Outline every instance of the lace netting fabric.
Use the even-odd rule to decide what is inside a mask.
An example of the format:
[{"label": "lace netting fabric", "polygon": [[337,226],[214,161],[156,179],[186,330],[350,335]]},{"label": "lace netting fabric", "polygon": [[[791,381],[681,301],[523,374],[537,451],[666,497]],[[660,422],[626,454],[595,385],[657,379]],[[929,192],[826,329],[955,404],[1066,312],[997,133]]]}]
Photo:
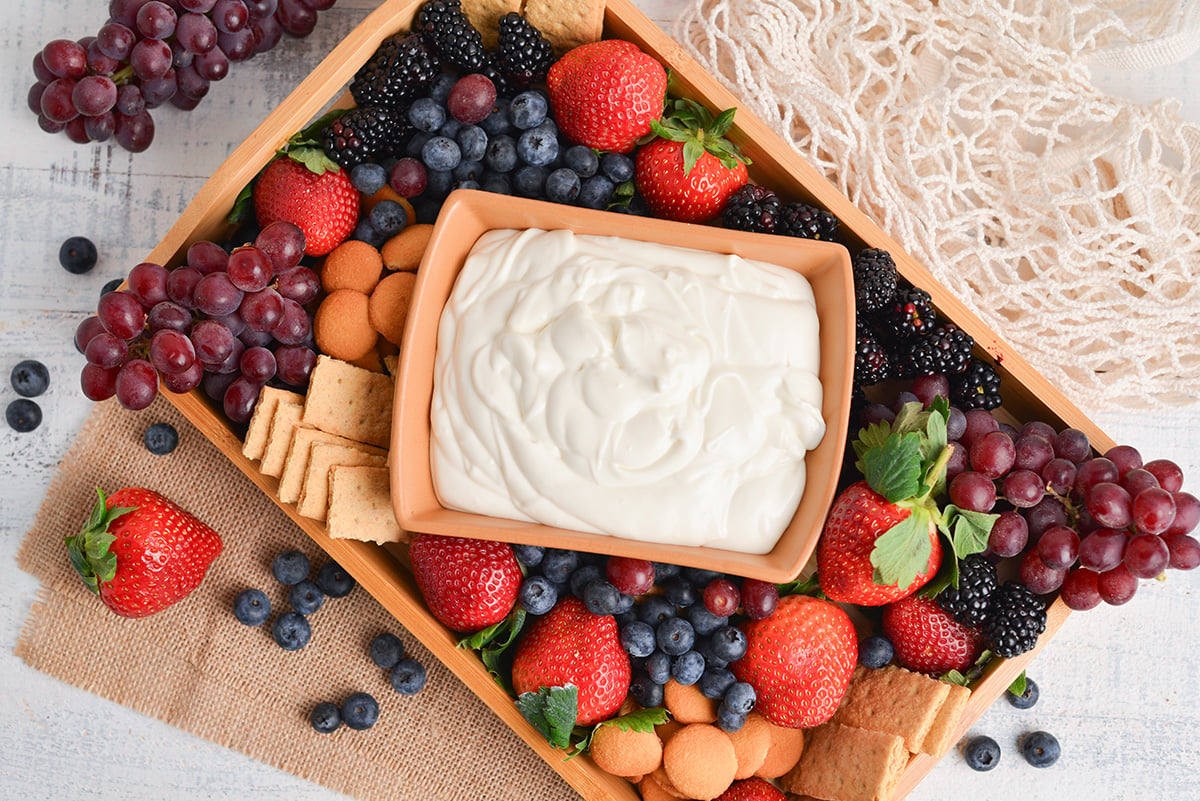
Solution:
[{"label": "lace netting fabric", "polygon": [[1078,4],[1032,0],[920,3],[833,0],[699,0],[687,6],[674,31],[676,39],[943,283],[1071,399],[1085,408],[1175,406],[1200,401],[1200,128],[1182,120],[1175,100],[1143,105],[1107,95],[1093,86],[1088,64],[1134,67],[1186,56],[1194,45],[1197,11],[1185,2]]}]

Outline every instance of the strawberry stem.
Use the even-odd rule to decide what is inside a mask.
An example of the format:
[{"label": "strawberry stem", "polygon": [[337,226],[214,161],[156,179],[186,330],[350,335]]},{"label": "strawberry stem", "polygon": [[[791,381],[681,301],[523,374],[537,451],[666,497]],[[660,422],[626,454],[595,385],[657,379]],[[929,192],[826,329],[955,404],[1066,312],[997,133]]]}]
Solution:
[{"label": "strawberry stem", "polygon": [[109,548],[116,538],[109,530],[111,522],[129,512],[134,511],[137,507],[107,507],[107,499],[102,489],[97,488],[98,499],[80,533],[64,538],[71,564],[89,589],[98,594],[100,583],[111,581],[115,576],[117,559]]}]

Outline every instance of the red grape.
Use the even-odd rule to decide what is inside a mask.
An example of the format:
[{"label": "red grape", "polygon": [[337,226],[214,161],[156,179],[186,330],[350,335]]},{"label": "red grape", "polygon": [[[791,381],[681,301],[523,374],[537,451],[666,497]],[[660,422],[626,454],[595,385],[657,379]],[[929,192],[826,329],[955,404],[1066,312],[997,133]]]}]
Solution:
[{"label": "red grape", "polygon": [[251,417],[262,386],[242,377],[237,377],[227,388],[223,396],[223,409],[226,416],[235,423],[243,423],[248,421]]},{"label": "red grape", "polygon": [[218,364],[226,360],[233,351],[235,338],[227,326],[212,320],[201,320],[194,325],[190,335],[198,360],[206,364]]},{"label": "red grape", "polygon": [[983,435],[975,439],[970,446],[969,458],[972,469],[991,479],[998,479],[1012,469],[1015,456],[1015,445],[1012,439],[1002,431],[995,431]]},{"label": "red grape", "polygon": [[311,333],[311,320],[304,308],[295,301],[284,297],[282,301],[282,314],[275,327],[271,329],[270,334],[280,343],[284,345],[300,345],[305,343]]},{"label": "red grape", "polygon": [[1123,559],[1123,563],[1132,575],[1138,578],[1153,578],[1161,574],[1168,564],[1170,555],[1168,547],[1161,537],[1153,534],[1140,534],[1131,537],[1127,543]]},{"label": "red grape", "polygon": [[42,60],[46,68],[55,76],[61,78],[76,79],[81,78],[86,74],[87,66],[87,58],[86,49],[78,43],[67,39],[56,39],[46,44],[41,51]]},{"label": "red grape", "polygon": [[1067,428],[1057,433],[1053,442],[1055,455],[1069,460],[1077,464],[1081,463],[1090,456],[1090,444],[1086,434],[1074,428]]},{"label": "red grape", "polygon": [[1043,469],[1054,457],[1053,446],[1050,439],[1035,433],[1022,433],[1015,443],[1013,468],[1018,469],[1026,469],[1040,474]]},{"label": "red grape", "polygon": [[495,85],[487,76],[477,73],[472,73],[459,78],[451,88],[447,101],[447,109],[453,118],[464,124],[476,124],[488,117],[494,107],[497,94]]},{"label": "red grape", "polygon": [[741,602],[744,614],[752,620],[761,620],[770,616],[777,607],[779,599],[778,589],[775,584],[757,579],[748,578],[743,580],[741,590]]},{"label": "red grape", "polygon": [[185,13],[179,18],[176,28],[176,37],[178,42],[189,51],[194,54],[202,54],[214,48],[217,44],[218,32],[208,17],[202,14],[192,13]]},{"label": "red grape", "polygon": [[1125,565],[1121,564],[1110,570],[1100,573],[1097,579],[1097,589],[1105,603],[1115,606],[1121,605],[1132,599],[1137,589],[1137,578],[1133,576]]},{"label": "red grape", "polygon": [[1046,530],[1055,525],[1065,525],[1069,522],[1066,509],[1062,502],[1056,497],[1047,495],[1033,507],[1022,512],[1028,524],[1030,537],[1036,541]]},{"label": "red grape", "polygon": [[717,578],[709,582],[705,587],[703,594],[703,602],[706,609],[711,613],[719,617],[729,617],[736,612],[741,603],[740,592],[737,586],[727,578]]},{"label": "red grape", "polygon": [[73,79],[65,78],[58,78],[45,87],[41,95],[40,101],[41,111],[44,116],[50,120],[64,125],[78,116],[78,111],[74,105],[73,94],[76,83]]},{"label": "red grape", "polygon": [[1076,492],[1085,495],[1097,484],[1106,482],[1115,484],[1119,479],[1119,474],[1114,463],[1103,457],[1097,457],[1086,461],[1079,465],[1073,487]]},{"label": "red grape", "polygon": [[266,346],[248,347],[243,353],[239,362],[239,367],[244,377],[255,383],[263,384],[273,378],[277,370],[275,356]]},{"label": "red grape", "polygon": [[129,62],[136,76],[143,81],[161,77],[172,67],[173,55],[169,44],[161,39],[142,39],[135,44],[129,56]]},{"label": "red grape", "polygon": [[1002,484],[1004,498],[1016,508],[1028,508],[1033,506],[1041,500],[1045,492],[1045,482],[1037,473],[1026,469],[1016,469],[1004,476]]},{"label": "red grape", "polygon": [[187,266],[197,271],[202,275],[226,271],[230,255],[219,245],[213,242],[205,240],[200,240],[190,245],[187,251],[186,256]]},{"label": "red grape", "polygon": [[1142,534],[1162,534],[1169,529],[1176,515],[1175,501],[1172,493],[1160,487],[1153,487],[1140,492],[1132,501],[1132,521],[1135,529]]},{"label": "red grape", "polygon": [[229,314],[237,310],[243,299],[244,293],[233,284],[226,273],[211,273],[202,277],[195,287],[193,297],[197,307],[202,313],[212,316],[219,316]]},{"label": "red grape", "polygon": [[98,402],[111,398],[115,393],[115,380],[119,368],[103,369],[87,363],[81,370],[81,389],[84,396],[93,401]]},{"label": "red grape", "polygon": [[927,409],[936,397],[949,398],[949,383],[945,375],[939,374],[920,375],[912,380],[910,390]]},{"label": "red grape", "polygon": [[166,329],[156,332],[151,340],[149,352],[151,361],[156,369],[162,374],[178,374],[190,369],[196,361],[194,346],[187,336],[177,330]]},{"label": "red grape", "polygon": [[316,297],[320,290],[320,280],[315,271],[303,266],[298,266],[285,270],[276,276],[276,289],[282,297],[292,300],[302,305],[307,303]]},{"label": "red grape", "polygon": [[123,364],[128,355],[128,346],[125,340],[106,331],[92,338],[85,348],[84,354],[88,363],[102,369],[110,369],[118,367]]},{"label": "red grape", "polygon": [[1081,566],[1100,573],[1109,570],[1121,563],[1128,537],[1122,532],[1102,528],[1088,534],[1079,542],[1078,557]]},{"label": "red grape", "polygon": [[266,255],[271,262],[273,274],[280,275],[285,271],[298,265],[304,254],[305,238],[302,229],[292,223],[284,221],[276,221],[265,226],[256,237],[253,245]]},{"label": "red grape", "polygon": [[1158,480],[1148,471],[1143,468],[1133,468],[1123,474],[1120,479],[1120,484],[1129,494],[1131,498],[1135,496],[1143,490],[1153,487],[1159,487]]},{"label": "red grape", "polygon": [[84,353],[87,345],[93,338],[101,333],[105,333],[105,328],[96,315],[91,315],[80,322],[76,329],[74,337],[74,343],[76,348],[80,353]]},{"label": "red grape", "polygon": [[273,267],[267,255],[254,246],[244,246],[236,249],[230,254],[226,268],[227,275],[234,286],[246,292],[255,292],[265,288],[273,276]]},{"label": "red grape", "polygon": [[1128,471],[1142,467],[1143,461],[1141,455],[1137,449],[1129,445],[1116,445],[1108,450],[1104,455],[1117,466],[1120,476],[1124,476]]},{"label": "red grape", "polygon": [[72,101],[79,113],[86,116],[97,116],[110,110],[115,106],[117,97],[117,87],[111,78],[103,75],[87,75],[75,83],[72,92]]},{"label": "red grape", "polygon": [[1020,581],[1033,593],[1041,595],[1052,593],[1060,587],[1066,575],[1066,570],[1053,568],[1045,564],[1041,559],[1036,549],[1030,549],[1022,559],[1019,570]]},{"label": "red grape", "polygon": [[1080,544],[1079,536],[1075,530],[1066,526],[1057,525],[1050,528],[1044,532],[1037,544],[1036,551],[1043,564],[1052,569],[1061,570],[1071,567],[1075,562],[1078,555]]},{"label": "red grape", "polygon": [[624,557],[613,557],[608,559],[605,568],[606,579],[615,586],[618,591],[626,595],[637,596],[647,592],[654,586],[655,572],[653,563],[647,560]]},{"label": "red grape", "polygon": [[[217,47],[195,57],[192,66],[196,74],[208,82],[221,80],[228,75],[230,65],[230,61],[223,51]],[[195,95],[195,91],[184,91],[187,95],[191,96]],[[204,85],[204,91],[207,92],[207,85]],[[217,40],[220,41],[220,33]]]},{"label": "red grape", "polygon": [[1075,463],[1061,457],[1054,457],[1041,469],[1041,476],[1046,483],[1048,489],[1061,495],[1066,495],[1074,484],[1077,471]]},{"label": "red grape", "polygon": [[191,313],[180,305],[171,301],[164,301],[154,305],[147,314],[147,324],[150,332],[155,333],[161,330],[169,329],[188,334],[192,323]]},{"label": "red grape", "polygon": [[996,503],[996,489],[994,483],[987,477],[977,472],[969,471],[964,471],[953,478],[949,484],[948,493],[950,499],[953,504],[963,509],[980,512],[989,512]]},{"label": "red grape", "polygon": [[965,428],[960,441],[969,448],[975,440],[988,433],[999,430],[999,424],[990,411],[978,408],[965,411]]},{"label": "red grape", "polygon": [[106,330],[124,340],[132,340],[141,333],[145,324],[146,315],[137,299],[130,293],[124,291],[116,290],[104,294],[100,299],[98,306],[98,317]]},{"label": "red grape", "polygon": [[115,394],[118,401],[124,408],[135,411],[148,407],[158,394],[158,374],[151,363],[142,359],[133,359],[128,361],[118,369],[115,381]]},{"label": "red grape", "polygon": [[307,385],[309,376],[316,362],[316,353],[305,345],[284,345],[276,349],[275,354],[277,362],[277,377],[285,383],[295,387],[303,387]]},{"label": "red grape", "polygon": [[1167,530],[1166,534],[1187,534],[1193,531],[1200,522],[1200,500],[1190,493],[1178,491],[1172,493],[1176,506],[1175,519]]},{"label": "red grape", "polygon": [[203,367],[199,361],[195,361],[190,368],[175,374],[162,374],[161,379],[163,384],[169,391],[182,394],[191,391],[200,385],[204,375]]},{"label": "red grape", "polygon": [[1028,524],[1023,516],[1017,512],[1009,510],[999,514],[993,525],[989,534],[988,549],[994,554],[1001,557],[1011,557],[1020,554],[1028,544],[1029,534]]},{"label": "red grape", "polygon": [[1081,611],[1093,609],[1103,601],[1098,587],[1098,573],[1082,568],[1076,568],[1068,573],[1063,582],[1061,589],[1060,596],[1069,609]]},{"label": "red grape", "polygon": [[410,157],[406,157],[398,160],[392,168],[389,178],[389,184],[394,191],[407,198],[413,198],[425,191],[427,184],[427,173],[423,164],[417,159]]},{"label": "red grape", "polygon": [[245,27],[249,21],[249,11],[243,0],[216,0],[211,12],[210,17],[217,30],[226,33],[233,33]]},{"label": "red grape", "polygon": [[1185,534],[1167,534],[1162,537],[1168,548],[1169,554],[1168,566],[1173,569],[1190,570],[1200,565],[1200,543],[1192,536]]},{"label": "red grape", "polygon": [[1088,513],[1098,524],[1106,528],[1121,529],[1129,525],[1133,515],[1133,503],[1128,493],[1117,484],[1103,481],[1092,486],[1086,493],[1085,502]]},{"label": "red grape", "polygon": [[169,273],[163,266],[150,262],[142,262],[131,269],[127,278],[128,289],[145,309],[149,310],[159,303],[170,300],[167,288]]},{"label": "red grape", "polygon": [[[153,120],[148,112],[144,110],[136,115],[117,114],[114,133],[119,144],[125,149],[132,153],[142,152],[152,143],[155,131]],[[143,94],[149,104],[148,85],[144,83],[142,88]]]},{"label": "red grape", "polygon": [[107,141],[115,131],[115,115],[109,110],[100,115],[83,118],[85,132],[90,141],[100,142]]},{"label": "red grape", "polygon": [[270,331],[277,326],[284,314],[283,298],[273,289],[267,288],[259,291],[246,293],[239,308],[239,312],[247,327],[252,330],[261,332]]},{"label": "red grape", "polygon": [[1182,489],[1183,474],[1181,469],[1175,462],[1165,459],[1156,459],[1144,464],[1143,467],[1154,475],[1158,480],[1161,487],[1170,492],[1176,492]]}]

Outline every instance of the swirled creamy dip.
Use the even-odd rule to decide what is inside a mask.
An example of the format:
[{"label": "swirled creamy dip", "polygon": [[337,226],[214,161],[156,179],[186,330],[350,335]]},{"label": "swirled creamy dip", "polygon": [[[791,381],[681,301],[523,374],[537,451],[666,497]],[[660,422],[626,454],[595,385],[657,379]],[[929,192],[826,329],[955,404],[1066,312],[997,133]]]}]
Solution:
[{"label": "swirled creamy dip", "polygon": [[805,486],[805,456],[824,436],[818,368],[818,323],[811,287],[802,275],[780,266],[701,251],[560,230],[489,230],[472,248],[440,319],[431,414],[431,464],[435,488],[442,505],[458,510],[652,542],[710,546],[756,554],[770,551],[792,518]]}]

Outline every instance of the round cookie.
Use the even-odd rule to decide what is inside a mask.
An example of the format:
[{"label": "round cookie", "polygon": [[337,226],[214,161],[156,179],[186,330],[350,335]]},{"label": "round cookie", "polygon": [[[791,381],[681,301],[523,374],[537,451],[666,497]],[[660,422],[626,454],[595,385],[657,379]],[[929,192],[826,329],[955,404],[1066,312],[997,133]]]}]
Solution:
[{"label": "round cookie", "polygon": [[660,765],[657,769],[646,776],[645,778],[657,786],[658,790],[667,797],[681,799],[685,798],[684,794],[671,783],[665,772],[664,768]]},{"label": "round cookie", "polygon": [[638,784],[638,788],[643,801],[675,801],[680,797],[669,792],[653,775],[646,775]]},{"label": "round cookie", "polygon": [[738,762],[738,768],[734,779],[743,779],[753,776],[763,765],[772,741],[769,722],[758,712],[750,712],[742,728],[728,734],[733,743]]},{"label": "round cookie", "polygon": [[655,726],[655,731],[664,745],[678,730],[682,728],[683,724],[676,720],[672,719],[668,719],[667,721]]},{"label": "round cookie", "polygon": [[322,265],[320,272],[322,287],[327,293],[342,289],[353,289],[365,294],[370,294],[380,281],[383,263],[380,252],[370,244],[357,240],[346,240],[327,255]]},{"label": "round cookie", "polygon": [[683,685],[671,678],[664,686],[664,703],[674,719],[684,724],[695,723],[714,723],[717,719],[717,701],[704,696],[696,685]]},{"label": "round cookie", "polygon": [[368,312],[369,302],[367,295],[352,289],[340,289],[329,294],[321,302],[313,319],[313,333],[318,348],[327,355],[345,361],[353,361],[363,357],[374,348],[379,335],[370,325]]},{"label": "round cookie", "polygon": [[395,272],[384,278],[370,295],[368,314],[371,327],[394,345],[399,345],[402,338],[415,283],[416,275],[410,272]]},{"label": "round cookie", "polygon": [[389,271],[416,271],[427,247],[433,230],[433,224],[423,223],[409,226],[388,240],[381,249],[383,264]]},{"label": "round cookie", "polygon": [[770,742],[765,759],[754,775],[769,779],[778,778],[788,772],[798,763],[804,748],[804,730],[778,726],[763,718],[769,728]]},{"label": "round cookie", "polygon": [[674,735],[664,748],[663,767],[667,777],[674,786],[688,798],[709,801],[717,797],[733,782],[737,769],[737,760],[733,745],[728,735],[717,727],[709,724],[691,724],[685,726]]},{"label": "round cookie", "polygon": [[630,730],[626,731],[615,725],[602,725],[597,728],[590,741],[589,752],[597,766],[609,773],[621,776],[637,776],[652,772],[661,765],[663,747],[658,735],[652,731],[644,732]]}]

